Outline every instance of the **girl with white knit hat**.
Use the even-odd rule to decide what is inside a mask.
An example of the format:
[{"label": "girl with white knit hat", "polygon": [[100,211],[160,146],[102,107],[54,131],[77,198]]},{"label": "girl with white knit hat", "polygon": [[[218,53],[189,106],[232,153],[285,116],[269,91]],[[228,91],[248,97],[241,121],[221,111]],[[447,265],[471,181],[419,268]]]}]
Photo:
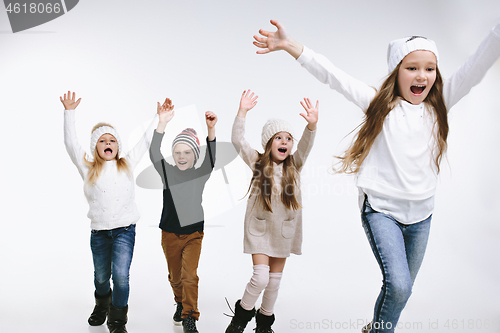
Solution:
[{"label": "girl with white knit hat", "polygon": [[435,43],[425,37],[413,36],[392,41],[389,45],[387,59],[390,73],[379,91],[351,77],[336,67],[327,59],[292,39],[279,22],[272,19],[271,23],[278,29],[274,32],[260,30],[261,36],[254,36],[254,45],[261,49],[256,53],[263,54],[278,50],[284,50],[294,57],[299,63],[319,80],[342,94],[365,112],[365,118],[355,139],[344,155],[340,157],[340,166],[335,171],[356,174],[358,187],[360,191],[360,204],[363,227],[383,275],[383,285],[375,305],[372,323],[363,328],[363,332],[393,332],[412,291],[412,287],[422,262],[427,244],[434,204],[434,198],[441,159],[446,152],[448,129],[447,112],[478,83],[500,55],[500,25],[495,26],[475,53],[444,83],[438,68],[439,57]]},{"label": "girl with white knit hat", "polygon": [[[99,123],[92,130],[89,156],[78,142],[75,125],[75,110],[82,98],[75,100],[75,93],[69,92],[60,98],[65,108],[64,115],[64,143],[72,161],[76,166],[84,182],[84,192],[89,204],[88,216],[91,221],[91,247],[94,265],[95,307],[87,322],[92,326],[102,325],[106,319],[110,333],[126,333],[129,290],[129,273],[135,242],[135,226],[140,216],[135,201],[133,171],[150,145],[154,120],[133,149],[125,155],[122,142],[117,132],[111,125]],[[110,277],[113,281],[113,289],[110,285]]]},{"label": "girl with white knit hat", "polygon": [[[253,172],[244,223],[244,252],[252,255],[253,265],[253,274],[241,299],[236,302],[235,314],[225,333],[242,333],[250,320],[256,315],[257,333],[265,333],[272,332],[271,327],[274,321],[274,307],[286,259],[292,253],[300,256],[302,240],[302,214],[300,184],[300,172],[311,150],[315,137],[319,104],[313,106],[307,97],[301,104],[306,112],[300,114],[308,123],[297,146],[296,152],[291,153],[294,143],[293,129],[286,121],[279,119],[268,119],[262,130],[262,145],[265,153],[260,153],[251,147],[244,138],[246,113],[256,105],[258,97],[249,90],[243,92],[240,102],[240,106],[232,130],[232,143],[240,148],[239,154]],[[264,291],[260,309],[256,312],[254,306],[262,291]]]}]

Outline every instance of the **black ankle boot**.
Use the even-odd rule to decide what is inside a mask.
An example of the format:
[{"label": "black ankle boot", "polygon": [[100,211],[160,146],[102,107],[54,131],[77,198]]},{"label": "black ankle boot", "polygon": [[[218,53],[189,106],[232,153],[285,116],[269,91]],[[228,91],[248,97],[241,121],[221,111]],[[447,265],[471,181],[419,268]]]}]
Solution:
[{"label": "black ankle boot", "polygon": [[89,325],[94,326],[98,326],[103,324],[106,320],[111,302],[112,295],[112,291],[110,290],[107,296],[100,296],[96,293],[94,293],[95,299],[95,306],[88,320]]},{"label": "black ankle boot", "polygon": [[273,313],[271,316],[267,316],[260,313],[260,309],[256,315],[256,325],[257,323],[256,332],[254,333],[271,333],[275,332],[271,329],[271,327],[275,320],[275,316]]},{"label": "black ankle boot", "polygon": [[[199,333],[199,332],[196,327],[196,320],[193,316],[192,318],[192,313],[190,313],[187,318],[183,319],[182,324],[184,333]],[[192,309],[191,312],[193,311]]]},{"label": "black ankle boot", "polygon": [[182,325],[182,315],[183,307],[182,302],[176,302],[176,310],[173,316],[173,319],[174,325]]},{"label": "black ankle boot", "polygon": [[235,305],[234,315],[230,323],[225,332],[226,333],[243,333],[248,322],[254,317],[255,313],[255,307],[251,310],[246,310],[241,307],[240,302],[242,300],[238,300]]},{"label": "black ankle boot", "polygon": [[123,308],[117,308],[111,305],[108,317],[107,325],[110,333],[127,333],[126,327],[127,319],[128,305]]}]

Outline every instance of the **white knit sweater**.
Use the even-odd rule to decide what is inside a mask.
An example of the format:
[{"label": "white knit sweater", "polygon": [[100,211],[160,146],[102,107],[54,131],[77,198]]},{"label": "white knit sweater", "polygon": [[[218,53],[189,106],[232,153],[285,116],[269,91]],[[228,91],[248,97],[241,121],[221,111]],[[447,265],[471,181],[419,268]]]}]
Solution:
[{"label": "white knit sweater", "polygon": [[[135,200],[134,180],[132,175],[122,172],[118,172],[117,166],[115,160],[105,162],[102,172],[94,185],[89,185],[86,181],[89,168],[84,162],[85,151],[78,142],[76,134],[75,123],[75,110],[64,110],[64,140],[67,151],[72,161],[76,166],[84,182],[84,192],[89,204],[88,216],[91,221],[91,228],[94,230],[109,230],[130,225],[136,223],[139,219],[140,215]],[[158,121],[156,116],[150,125],[134,148],[126,154],[120,156],[125,158],[129,164],[131,173],[132,172],[150,146],[154,123]],[[90,161],[94,158],[87,157]]]},{"label": "white knit sweater", "polygon": [[[410,224],[424,220],[432,214],[434,207],[434,199],[437,183],[437,174],[432,153],[435,146],[433,131],[434,115],[427,108],[426,104],[413,105],[401,99],[385,119],[382,131],[377,137],[357,176],[357,185],[360,190],[360,207],[366,193],[371,206],[377,211],[389,214],[401,223]],[[448,110],[470,91],[473,86],[479,83],[487,71],[500,55],[500,25],[497,25],[489,34],[476,51],[448,80],[444,81],[443,94]],[[296,60],[319,80],[342,94],[365,112],[375,95],[375,90],[366,84],[351,77],[334,66],[329,60],[304,46],[303,54]]]}]

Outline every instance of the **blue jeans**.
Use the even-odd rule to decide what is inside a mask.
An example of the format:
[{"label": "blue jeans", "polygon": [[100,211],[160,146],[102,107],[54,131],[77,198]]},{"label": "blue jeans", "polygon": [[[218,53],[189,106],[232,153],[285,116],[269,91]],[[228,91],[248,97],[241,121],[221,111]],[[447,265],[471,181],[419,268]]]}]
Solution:
[{"label": "blue jeans", "polygon": [[383,286],[375,304],[372,333],[394,332],[401,313],[411,294],[413,284],[422,262],[427,245],[432,215],[420,222],[408,225],[400,223],[390,216],[373,210],[366,199],[362,211],[362,221],[364,229],[383,276]]},{"label": "blue jeans", "polygon": [[121,308],[127,306],[129,294],[129,272],[132,259],[135,241],[135,223],[126,227],[122,227],[110,230],[92,230],[90,243],[93,257],[94,269],[94,283],[97,295],[106,296],[110,290],[110,277],[113,281],[112,304],[114,307]]}]

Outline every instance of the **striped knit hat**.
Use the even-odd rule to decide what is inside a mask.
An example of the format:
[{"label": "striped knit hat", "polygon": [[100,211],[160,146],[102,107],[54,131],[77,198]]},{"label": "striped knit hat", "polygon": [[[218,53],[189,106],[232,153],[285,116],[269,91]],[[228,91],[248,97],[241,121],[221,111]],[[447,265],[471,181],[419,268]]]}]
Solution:
[{"label": "striped knit hat", "polygon": [[187,145],[193,150],[195,158],[194,163],[195,165],[200,155],[200,150],[199,146],[200,144],[199,140],[197,136],[197,132],[192,128],[185,128],[181,133],[176,136],[172,143],[172,150],[173,152],[175,146],[179,143],[183,143]]}]

